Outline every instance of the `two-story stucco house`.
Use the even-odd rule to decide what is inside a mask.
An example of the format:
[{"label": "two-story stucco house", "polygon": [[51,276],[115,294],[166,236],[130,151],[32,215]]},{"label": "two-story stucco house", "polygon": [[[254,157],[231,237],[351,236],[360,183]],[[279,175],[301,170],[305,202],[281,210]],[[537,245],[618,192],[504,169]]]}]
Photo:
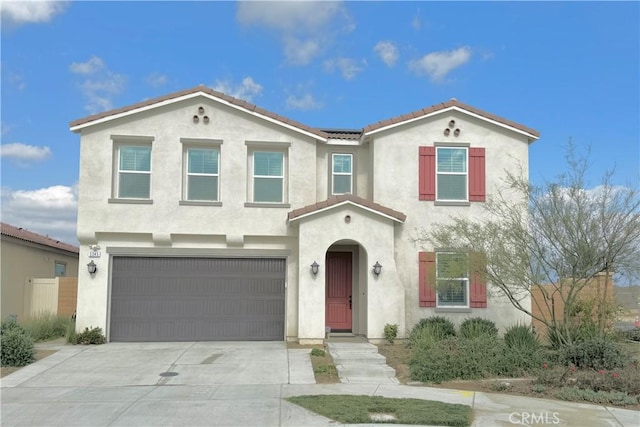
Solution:
[{"label": "two-story stucco house", "polygon": [[101,326],[111,341],[238,340],[296,340],[315,343],[324,339],[327,331],[347,331],[375,340],[382,338],[385,323],[398,324],[401,335],[420,319],[438,313],[460,323],[465,317],[485,316],[503,327],[525,319],[506,301],[487,296],[487,284],[465,273],[453,279],[443,276],[441,266],[468,255],[418,248],[411,238],[417,229],[456,215],[482,215],[482,203],[500,186],[506,170],[528,169],[528,147],[539,136],[537,131],[453,100],[354,130],[319,129],[308,126],[202,86],[73,121],[69,128],[80,135],[78,238],[81,243],[81,265],[93,261],[98,269],[93,275],[82,267],[79,278],[77,327]]}]

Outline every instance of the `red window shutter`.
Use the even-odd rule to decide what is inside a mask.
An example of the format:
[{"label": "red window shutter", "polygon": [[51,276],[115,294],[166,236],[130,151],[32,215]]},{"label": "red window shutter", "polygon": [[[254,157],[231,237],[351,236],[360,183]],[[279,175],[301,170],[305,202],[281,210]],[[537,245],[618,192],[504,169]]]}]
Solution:
[{"label": "red window shutter", "polygon": [[485,148],[474,148],[469,148],[469,202],[484,202],[486,199],[486,194],[485,183],[486,179],[485,174]]},{"label": "red window shutter", "polygon": [[487,289],[485,269],[486,269],[486,261],[484,256],[479,253],[472,253],[470,256],[470,271],[471,275],[469,289],[470,287],[470,308],[487,308]]},{"label": "red window shutter", "polygon": [[435,147],[427,147],[419,147],[419,200],[434,201],[436,197],[436,189],[435,182],[436,178],[435,157]]},{"label": "red window shutter", "polygon": [[436,307],[436,297],[437,293],[436,288],[435,270],[436,266],[436,256],[435,252],[419,252],[419,307]]}]

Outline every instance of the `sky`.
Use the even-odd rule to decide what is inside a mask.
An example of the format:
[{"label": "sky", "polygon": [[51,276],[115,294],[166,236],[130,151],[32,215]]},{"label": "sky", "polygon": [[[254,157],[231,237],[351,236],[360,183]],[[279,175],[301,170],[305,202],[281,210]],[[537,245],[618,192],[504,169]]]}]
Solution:
[{"label": "sky", "polygon": [[542,136],[530,148],[530,179],[536,185],[555,178],[566,170],[565,154],[570,140],[579,152],[591,151],[587,187],[596,187],[606,171],[614,169],[613,184],[637,186],[640,176],[640,2],[152,2],[65,2],[1,1],[1,221],[74,244],[79,166],[79,136],[69,131],[69,121],[202,84],[253,103],[265,109],[314,127],[358,129],[379,121],[443,102],[452,98],[538,130]]}]

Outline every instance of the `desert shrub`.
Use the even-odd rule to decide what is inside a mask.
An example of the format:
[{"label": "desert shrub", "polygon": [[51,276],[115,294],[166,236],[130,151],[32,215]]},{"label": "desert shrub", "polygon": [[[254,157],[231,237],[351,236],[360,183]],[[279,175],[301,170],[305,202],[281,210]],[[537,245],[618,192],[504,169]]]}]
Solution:
[{"label": "desert shrub", "polygon": [[81,344],[85,345],[96,344],[103,344],[106,342],[106,338],[102,333],[102,328],[97,327],[90,329],[87,326],[83,332],[74,334],[73,338],[69,337],[69,342],[73,344]]},{"label": "desert shrub", "polygon": [[59,316],[46,311],[26,322],[24,326],[32,336],[35,342],[48,340],[66,336],[70,327],[73,323],[72,318],[65,316]]},{"label": "desert shrub", "polygon": [[508,348],[525,348],[535,350],[540,349],[540,343],[536,335],[530,326],[524,325],[515,325],[508,328],[505,332],[503,338]]},{"label": "desert shrub", "polygon": [[538,339],[533,331],[529,326],[523,325],[516,325],[507,329],[503,337],[505,345],[501,365],[503,369],[503,374],[511,376],[520,376],[525,375],[533,371],[543,363],[544,355]]},{"label": "desert shrub", "polygon": [[418,381],[438,383],[455,379],[476,379],[489,377],[499,373],[501,369],[499,361],[504,349],[504,343],[495,337],[486,336],[476,338],[462,339],[455,337],[449,337],[439,340],[434,340],[425,345],[415,347],[409,365],[411,378]]},{"label": "desert shrub", "polygon": [[631,396],[624,392],[618,392],[596,391],[574,387],[563,387],[563,388],[553,393],[554,397],[564,400],[575,401],[581,400],[593,403],[602,404],[627,405],[636,405],[640,402],[638,396]]},{"label": "desert shrub", "polygon": [[313,348],[311,351],[311,355],[317,357],[324,357],[326,354],[324,350],[317,348]]},{"label": "desert shrub", "polygon": [[629,362],[629,357],[622,350],[614,340],[600,337],[564,346],[560,352],[560,360],[566,365],[573,365],[579,368],[589,368],[597,370],[603,369],[608,370],[622,367]]},{"label": "desert shrub", "polygon": [[635,328],[633,329],[619,332],[619,336],[624,339],[632,341],[640,342],[640,328]]},{"label": "desert shrub", "polygon": [[0,362],[2,366],[24,366],[34,361],[35,352],[33,339],[29,333],[13,320],[2,321],[0,341]]},{"label": "desert shrub", "polygon": [[399,325],[395,324],[389,324],[387,323],[384,327],[384,335],[387,340],[392,345],[397,335]]},{"label": "desert shrub", "polygon": [[447,337],[456,335],[454,324],[447,318],[440,316],[432,316],[434,317],[424,318],[415,324],[409,336],[409,340],[408,344],[412,347],[417,340],[423,340],[427,337],[430,339],[442,339]]},{"label": "desert shrub", "polygon": [[495,323],[487,319],[485,319],[478,317],[473,318],[468,318],[464,320],[460,326],[459,333],[461,337],[468,338],[474,338],[484,336],[497,336],[498,330],[495,325]]}]

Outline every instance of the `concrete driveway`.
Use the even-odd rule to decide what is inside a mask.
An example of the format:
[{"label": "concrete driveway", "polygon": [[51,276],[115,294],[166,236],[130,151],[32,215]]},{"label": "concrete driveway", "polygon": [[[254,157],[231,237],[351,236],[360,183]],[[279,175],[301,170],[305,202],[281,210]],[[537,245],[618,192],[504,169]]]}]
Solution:
[{"label": "concrete driveway", "polygon": [[99,346],[64,346],[56,353],[1,380],[2,426],[154,426],[169,425],[201,426],[336,425],[330,421],[282,400],[282,386],[286,384],[315,384],[307,349],[288,350],[283,342],[241,342],[235,343],[187,342],[183,343],[111,343]]}]

